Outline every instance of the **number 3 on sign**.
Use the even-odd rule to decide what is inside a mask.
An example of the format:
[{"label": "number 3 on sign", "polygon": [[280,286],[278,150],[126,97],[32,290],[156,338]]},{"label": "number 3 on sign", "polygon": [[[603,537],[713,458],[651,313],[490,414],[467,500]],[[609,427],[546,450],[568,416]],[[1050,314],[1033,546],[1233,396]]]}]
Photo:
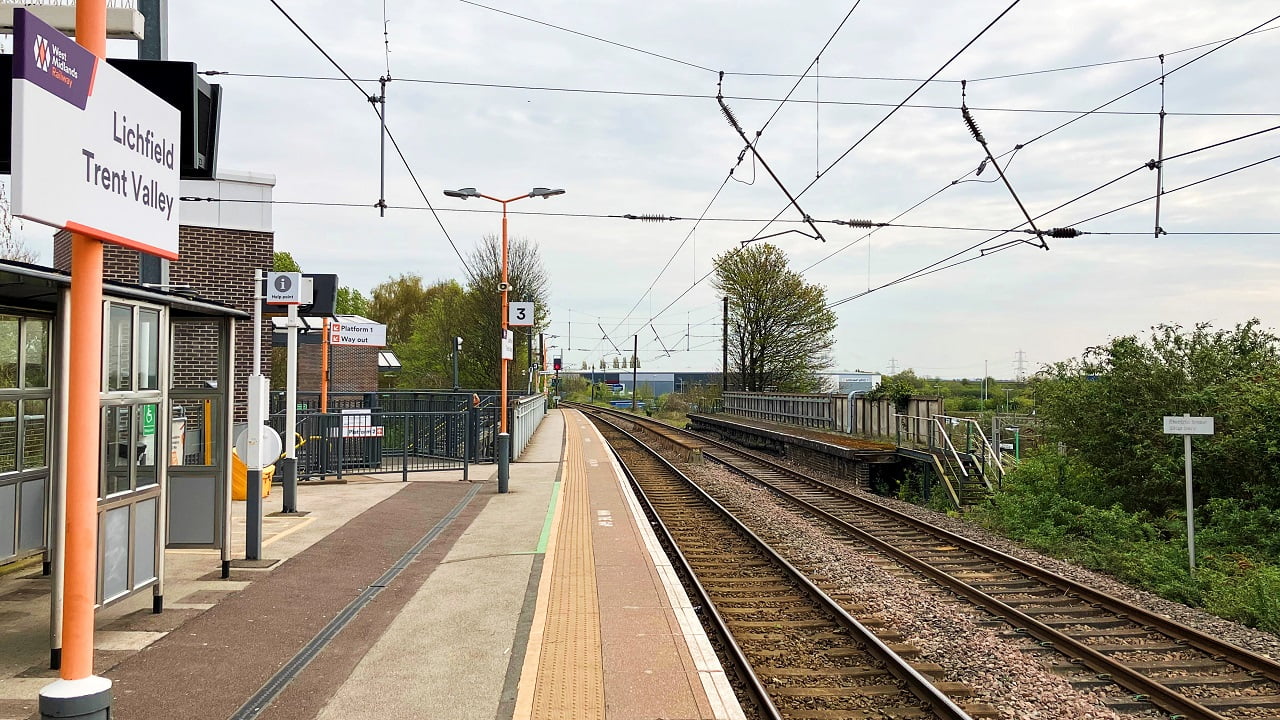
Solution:
[{"label": "number 3 on sign", "polygon": [[534,302],[511,302],[508,306],[509,310],[508,315],[508,324],[511,326],[530,326],[534,325]]}]

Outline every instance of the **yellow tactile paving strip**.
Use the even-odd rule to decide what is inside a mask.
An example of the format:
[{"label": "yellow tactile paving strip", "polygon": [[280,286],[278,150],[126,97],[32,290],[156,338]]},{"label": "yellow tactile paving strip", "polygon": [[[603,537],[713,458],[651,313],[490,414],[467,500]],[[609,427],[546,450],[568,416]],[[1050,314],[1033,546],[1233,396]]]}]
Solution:
[{"label": "yellow tactile paving strip", "polygon": [[[566,437],[560,502],[546,555],[541,598],[546,598],[545,609],[541,600],[535,613],[534,627],[542,626],[541,637],[531,636],[514,717],[535,720],[588,720],[604,718],[604,682],[595,563],[591,537],[592,519],[579,425],[581,414],[565,412]],[[526,680],[533,681],[533,692],[528,694]]]}]

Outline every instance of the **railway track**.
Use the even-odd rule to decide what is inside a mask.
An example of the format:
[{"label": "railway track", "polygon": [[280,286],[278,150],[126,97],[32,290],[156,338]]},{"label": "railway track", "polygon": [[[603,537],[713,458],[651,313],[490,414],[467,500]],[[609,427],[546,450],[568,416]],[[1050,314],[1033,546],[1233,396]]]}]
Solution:
[{"label": "railway track", "polygon": [[1177,718],[1192,720],[1249,720],[1280,717],[1280,664],[1018,559],[793,470],[760,456],[699,435],[623,413],[621,417],[660,437],[676,449],[714,461],[765,486],[787,503],[982,609],[1007,627],[1005,635],[1035,639],[1052,671],[1064,673],[1076,688],[1119,686],[1130,695],[1111,701],[1115,710],[1130,713],[1152,705]]},{"label": "railway track", "polygon": [[658,528],[673,547],[706,605],[705,614],[723,628],[745,683],[755,691],[762,717],[795,720],[824,720],[872,718],[935,718],[939,720],[963,720],[973,717],[954,702],[925,675],[935,668],[916,668],[807,579],[667,461],[631,435],[600,418],[593,418],[621,461]]}]

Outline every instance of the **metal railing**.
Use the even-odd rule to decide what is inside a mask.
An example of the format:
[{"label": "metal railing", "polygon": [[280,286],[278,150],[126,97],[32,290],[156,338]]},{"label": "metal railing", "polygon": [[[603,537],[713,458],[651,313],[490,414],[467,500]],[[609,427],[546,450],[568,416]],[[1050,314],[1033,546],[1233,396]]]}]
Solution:
[{"label": "metal railing", "polygon": [[[500,396],[497,391],[484,389],[463,389],[459,390],[432,390],[353,392],[331,392],[328,396],[328,409],[330,414],[338,414],[343,411],[368,410],[378,413],[468,412],[470,416],[468,426],[470,430],[469,460],[473,463],[496,462]],[[525,404],[545,403],[545,396],[538,394],[522,397],[511,395],[509,426],[514,432],[516,419],[520,412],[530,413],[535,411]],[[299,391],[297,395],[297,408],[299,415],[306,413],[320,414],[320,397],[317,391]],[[285,408],[285,395],[281,390],[271,393],[270,404],[272,415],[283,415]],[[517,458],[524,445],[515,445],[516,437],[513,433],[512,457]],[[523,427],[519,430],[526,433],[524,443],[532,434],[532,428]],[[540,416],[525,422],[532,422],[535,428]]]},{"label": "metal railing", "polygon": [[305,479],[396,473],[408,480],[408,473],[461,469],[466,480],[473,455],[471,444],[473,411],[422,412],[390,412],[368,409],[350,409],[344,412],[318,413],[299,413],[293,434],[284,432],[285,414],[270,416],[269,424],[289,443],[291,435],[296,446],[298,478]]},{"label": "metal railing", "polygon": [[944,422],[944,431],[954,445],[963,445],[964,451],[980,466],[982,475],[988,488],[991,489],[988,468],[994,468],[997,483],[1001,485],[1005,472],[999,453],[995,452],[980,424],[976,419],[942,415],[934,416]]},{"label": "metal railing", "polygon": [[531,395],[518,400],[513,409],[511,448],[511,456],[513,460],[518,459],[523,452],[532,436],[545,416],[546,412],[546,398],[541,395]]}]

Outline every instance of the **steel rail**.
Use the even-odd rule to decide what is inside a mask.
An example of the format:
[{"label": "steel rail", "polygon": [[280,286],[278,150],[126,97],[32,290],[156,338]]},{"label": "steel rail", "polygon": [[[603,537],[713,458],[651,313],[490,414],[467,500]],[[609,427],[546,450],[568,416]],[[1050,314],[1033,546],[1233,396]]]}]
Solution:
[{"label": "steel rail", "polygon": [[[968,552],[1062,591],[1065,595],[1124,618],[1154,632],[1161,632],[1184,646],[1204,652],[1212,658],[1237,667],[1258,678],[1280,683],[1280,664],[1272,660],[1086,586],[955,533],[857,495],[720,440],[652,420],[618,413],[628,420],[667,435],[672,433],[723,449],[764,465],[767,469],[883,515],[923,533],[937,537]],[[703,456],[737,471],[891,556],[973,603],[993,611],[1007,621],[1012,618],[1016,629],[1054,647],[1074,661],[1149,699],[1169,711],[1200,720],[1222,720],[1225,716],[1134,670],[935,567],[751,473],[704,449]]]},{"label": "steel rail", "polygon": [[867,532],[743,468],[723,458],[704,452],[704,457],[719,463],[782,496],[789,502],[804,509],[931,580],[951,592],[989,611],[1006,622],[1011,621],[1017,630],[1053,647],[1101,676],[1110,676],[1111,680],[1130,691],[1150,698],[1152,703],[1162,709],[1195,720],[1227,720],[1224,716],[1163,684],[1097,651],[1064,633],[1040,622],[1029,615],[995,598],[904,550]]},{"label": "steel rail", "polygon": [[[794,582],[804,589],[813,599],[838,618],[841,624],[854,633],[870,654],[884,664],[885,669],[896,678],[919,700],[943,720],[972,720],[971,716],[958,706],[943,692],[836,602],[738,519],[726,508],[655,450],[629,432],[596,414],[588,412],[590,416],[603,422],[628,439],[658,462],[718,514],[734,529],[745,537],[772,561],[781,566]],[[615,449],[615,454],[637,488],[648,510],[657,518],[663,533],[675,546],[682,565],[692,571],[687,560],[679,550],[670,531],[658,515],[649,499]],[[717,621],[723,623],[723,619],[708,598],[709,606],[716,613]],[[745,667],[755,674],[748,660]]]}]

